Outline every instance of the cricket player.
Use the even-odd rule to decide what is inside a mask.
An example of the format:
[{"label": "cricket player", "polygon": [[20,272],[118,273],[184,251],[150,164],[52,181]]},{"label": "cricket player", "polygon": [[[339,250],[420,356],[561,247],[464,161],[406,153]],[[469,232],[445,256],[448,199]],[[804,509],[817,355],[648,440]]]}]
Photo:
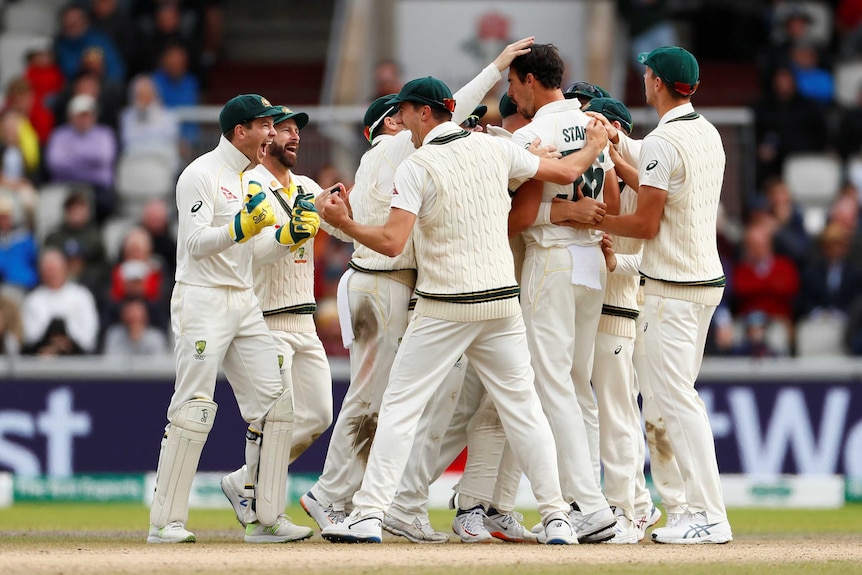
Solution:
[{"label": "cricket player", "polygon": [[635,214],[605,217],[598,227],[608,233],[645,239],[640,272],[645,276],[645,326],[646,376],[653,389],[658,408],[666,422],[668,436],[685,482],[686,512],[676,521],[651,533],[654,542],[675,544],[724,543],[733,540],[724,505],[712,433],[706,409],[694,386],[702,359],[705,340],[711,318],[724,292],[725,278],[716,245],[716,221],[725,165],[725,155],[719,132],[691,106],[691,98],[699,84],[699,66],[693,54],[678,46],[665,46],[640,55],[638,60],[646,66],[644,81],[647,104],[656,109],[660,118],[658,126],[644,139],[640,155],[638,203]]},{"label": "cricket player", "polygon": [[[252,270],[255,247],[249,240],[275,223],[274,211],[261,185],[247,173],[260,163],[275,135],[272,119],[282,111],[257,94],[242,94],[228,101],[218,115],[222,135],[216,148],[193,161],[180,175],[176,192],[179,220],[176,282],[170,304],[177,380],[167,413],[168,422],[161,445],[154,496],[150,513],[149,543],[195,542],[195,535],[186,529],[189,492],[199,460],[218,407],[212,400],[218,371],[222,368],[232,387],[242,417],[263,436],[253,449],[246,449],[246,462],[255,486],[257,520],[247,526],[246,541],[276,541],[285,537],[283,518],[287,464],[294,418],[291,394],[282,387],[276,350],[253,288]],[[304,231],[298,218],[275,240],[294,246]]]},{"label": "cricket player", "polygon": [[[351,499],[360,486],[377,424],[380,404],[387,385],[392,364],[408,322],[416,279],[416,265],[412,240],[408,240],[402,253],[395,257],[386,257],[357,241],[349,268],[339,283],[339,310],[345,346],[350,348],[351,383],[334,427],[322,475],[314,486],[299,499],[303,507],[322,529],[340,518],[352,506]],[[365,134],[371,146],[362,158],[349,199],[355,221],[369,225],[382,225],[389,215],[395,169],[416,151],[409,132],[394,118],[398,107],[382,96],[369,105],[364,118]],[[433,531],[427,517],[427,488],[440,445],[438,440],[422,442],[426,449],[417,448],[411,456],[399,493],[399,503],[387,511],[384,524],[387,530],[415,542],[438,543],[448,541],[448,535]],[[515,57],[526,52],[533,39],[529,37],[508,45],[499,56],[456,94],[462,105],[454,115],[455,121],[463,121],[493,86],[502,78],[501,74]],[[449,424],[455,405],[448,390],[452,386],[459,390],[466,361],[455,362],[440,392],[436,409],[429,409],[420,422],[419,437],[440,438]]]},{"label": "cricket player", "polygon": [[397,168],[390,215],[383,226],[366,226],[353,221],[343,200],[330,194],[320,210],[322,218],[368,247],[390,257],[400,254],[412,232],[418,269],[416,309],[397,354],[382,403],[377,432],[361,488],[353,497],[354,510],[346,519],[324,528],[321,535],[332,541],[381,542],[381,524],[395,494],[413,442],[416,422],[456,359],[465,352],[495,404],[510,443],[533,488],[545,529],[539,541],[554,544],[572,544],[578,540],[567,517],[570,509],[560,494],[553,438],[532,383],[532,374],[506,230],[510,202],[506,187],[509,179],[538,177],[562,182],[574,180],[606,145],[606,132],[596,133],[596,123],[589,124],[590,139],[582,151],[561,160],[541,159],[501,138],[467,132],[451,121],[456,104],[447,86],[435,78],[427,77],[408,82],[391,102],[399,105],[398,119],[409,129],[416,152]]},{"label": "cricket player", "polygon": [[[316,308],[314,297],[313,239],[319,229],[320,221],[313,204],[314,198],[323,191],[312,179],[291,172],[296,163],[300,142],[300,131],[308,124],[308,115],[281,105],[282,113],[273,119],[276,135],[269,147],[261,165],[252,172],[255,178],[263,183],[267,198],[274,209],[276,226],[260,234],[255,240],[255,292],[260,300],[264,318],[275,340],[283,389],[293,394],[295,415],[290,456],[291,463],[328,428],[332,418],[332,382],[328,359],[316,331],[313,315]],[[244,466],[221,479],[221,487],[234,509],[241,524],[247,527],[255,521],[253,479],[248,475],[248,467]],[[284,246],[277,252],[268,248],[274,243],[272,236],[287,233],[293,217],[303,218],[301,235],[294,244]],[[310,528],[294,525],[285,516],[281,522],[286,541],[302,540],[313,535]],[[260,433],[250,427],[246,434],[249,448],[260,441]]]},{"label": "cricket player", "polygon": [[[596,543],[612,538],[616,519],[600,489],[598,441],[598,416],[590,382],[596,333],[601,313],[604,287],[604,259],[600,246],[601,234],[557,225],[538,219],[543,203],[549,212],[553,198],[567,199],[576,204],[584,197],[618,203],[619,190],[608,151],[604,150],[585,173],[565,185],[534,180],[525,183],[516,191],[509,220],[509,236],[524,234],[526,253],[521,279],[521,301],[538,391],[544,411],[554,431],[561,483],[565,499],[571,504],[572,522],[581,543]],[[533,121],[513,133],[512,142],[522,147],[537,138],[564,154],[575,152],[585,144],[585,127],[591,120],[580,110],[577,100],[566,100],[560,88],[564,65],[554,45],[534,45],[530,53],[515,59],[509,69],[509,95],[517,105],[520,113]]]}]

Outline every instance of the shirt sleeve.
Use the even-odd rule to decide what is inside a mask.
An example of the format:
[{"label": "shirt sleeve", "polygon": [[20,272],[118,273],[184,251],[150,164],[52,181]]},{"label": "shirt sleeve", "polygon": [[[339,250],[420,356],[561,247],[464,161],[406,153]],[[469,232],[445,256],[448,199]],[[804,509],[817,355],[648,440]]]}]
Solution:
[{"label": "shirt sleeve", "polygon": [[642,140],[635,140],[620,132],[619,133],[619,142],[615,146],[625,161],[633,166],[637,167],[639,165],[639,161],[642,145]]},{"label": "shirt sleeve", "polygon": [[646,185],[669,192],[671,177],[678,167],[681,160],[675,148],[668,142],[662,138],[656,137],[648,137],[643,142],[638,168],[639,174],[639,185]]},{"label": "shirt sleeve", "polygon": [[199,260],[222,252],[235,244],[228,233],[228,224],[216,227],[212,225],[214,213],[215,193],[215,185],[209,181],[208,175],[199,171],[187,171],[181,175],[177,185],[177,196],[178,218],[186,220],[187,227],[190,231],[186,240],[185,246],[192,258]]},{"label": "shirt sleeve", "polygon": [[488,92],[502,77],[500,72],[493,64],[489,64],[475,77],[467,84],[455,93],[453,96],[457,104],[453,113],[453,122],[460,124],[465,120],[479,104]]},{"label": "shirt sleeve", "polygon": [[428,188],[429,177],[426,171],[414,162],[407,160],[396,169],[394,180],[394,187],[390,208],[398,208],[412,213],[418,217],[422,208],[428,209],[432,206],[423,206],[425,194]]},{"label": "shirt sleeve", "polygon": [[636,254],[616,254],[617,265],[612,273],[621,275],[634,276],[641,276],[639,269],[642,258],[642,251]]},{"label": "shirt sleeve", "polygon": [[512,140],[508,140],[497,138],[492,140],[508,155],[510,169],[509,178],[522,181],[522,182],[534,177],[538,170],[540,165],[540,158],[531,153]]}]

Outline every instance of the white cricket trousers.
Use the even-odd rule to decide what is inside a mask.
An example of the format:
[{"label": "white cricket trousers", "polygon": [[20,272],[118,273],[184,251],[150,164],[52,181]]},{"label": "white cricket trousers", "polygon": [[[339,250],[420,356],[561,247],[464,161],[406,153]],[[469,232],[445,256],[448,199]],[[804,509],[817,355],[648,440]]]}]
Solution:
[{"label": "white cricket trousers", "polygon": [[639,467],[642,473],[644,461],[640,414],[636,407],[636,384],[633,364],[634,338],[609,334],[599,331],[596,336],[595,358],[592,375],[592,382],[598,404],[598,411],[600,431],[600,449],[604,472],[604,491],[608,504],[620,508],[629,519],[635,520],[635,483]]},{"label": "white cricket trousers", "polygon": [[667,433],[683,478],[688,509],[693,512],[706,511],[709,522],[718,522],[727,520],[715,451],[714,439],[706,409],[695,388],[695,382],[701,365],[706,337],[715,307],[702,304],[647,294],[645,302],[645,343],[647,374],[654,393],[656,404],[666,424]]},{"label": "white cricket trousers", "polygon": [[[594,460],[583,409],[587,396],[596,413],[590,381],[593,364],[595,339],[603,300],[603,289],[594,289],[572,284],[572,256],[566,248],[545,248],[529,245],[523,270],[521,301],[536,378],[536,387],[546,416],[554,432],[563,496],[569,502],[576,502],[583,513],[589,514],[609,506],[602,493],[596,471],[599,462]],[[596,246],[596,257],[602,257],[600,247]],[[598,451],[598,438],[595,432],[595,450]]]},{"label": "white cricket trousers", "polygon": [[322,474],[310,491],[323,506],[330,504],[337,510],[347,509],[354,494],[360,487],[372,441],[376,432],[381,401],[389,380],[390,370],[409,319],[409,304],[413,288],[390,278],[387,273],[367,273],[356,271],[348,280],[348,298],[355,338],[350,351],[350,383],[332,432]]},{"label": "white cricket trousers", "polygon": [[355,508],[364,514],[386,511],[393,500],[408,458],[422,411],[444,380],[451,367],[462,353],[466,354],[496,406],[506,434],[520,465],[530,481],[540,514],[545,518],[556,512],[568,513],[571,507],[563,501],[560,490],[553,434],[544,416],[533,384],[534,376],[531,366],[524,325],[521,316],[474,322],[453,322],[414,314],[394,362],[389,385],[384,395],[375,439],[361,488],[353,498]]},{"label": "white cricket trousers", "polygon": [[[641,406],[650,458],[650,474],[655,489],[664,508],[667,513],[683,513],[686,508],[684,483],[668,435],[664,420],[659,412],[651,385],[647,376],[645,334],[646,325],[644,309],[641,307],[636,326],[635,350],[633,360],[637,384],[641,397]],[[652,497],[645,485],[644,469],[640,467],[636,483],[636,505],[638,518],[648,513],[652,505]],[[645,463],[646,450],[640,445],[638,461]]]},{"label": "white cricket trousers", "polygon": [[239,289],[224,287],[205,287],[176,283],[171,300],[171,321],[175,342],[176,385],[167,413],[169,421],[182,404],[193,399],[206,399],[212,401],[219,369],[223,370],[234,393],[240,413],[244,420],[260,430],[265,417],[283,390],[273,338],[263,318],[259,302],[252,289]]},{"label": "white cricket trousers", "polygon": [[283,388],[287,390],[292,389],[295,416],[290,458],[291,463],[298,457],[328,428],[332,421],[333,402],[332,397],[332,381],[329,363],[321,341],[315,332],[290,332],[271,330],[279,358],[280,371]]}]

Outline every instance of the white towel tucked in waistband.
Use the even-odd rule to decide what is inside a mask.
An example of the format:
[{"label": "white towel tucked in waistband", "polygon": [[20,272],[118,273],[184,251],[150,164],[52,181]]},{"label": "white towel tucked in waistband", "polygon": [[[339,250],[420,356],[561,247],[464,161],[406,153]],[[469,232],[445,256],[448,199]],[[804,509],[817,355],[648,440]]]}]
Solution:
[{"label": "white towel tucked in waistband", "polygon": [[353,268],[348,268],[341,278],[338,285],[336,297],[339,320],[341,328],[342,338],[344,348],[350,349],[354,339],[354,335],[352,327],[352,319],[350,311],[348,296],[348,281],[355,271]]},{"label": "white towel tucked in waistband", "polygon": [[571,281],[573,285],[582,285],[592,289],[602,289],[601,280],[601,275],[604,265],[604,258],[600,247],[596,245],[589,246],[569,245],[567,247],[571,255],[572,261],[572,268]]}]

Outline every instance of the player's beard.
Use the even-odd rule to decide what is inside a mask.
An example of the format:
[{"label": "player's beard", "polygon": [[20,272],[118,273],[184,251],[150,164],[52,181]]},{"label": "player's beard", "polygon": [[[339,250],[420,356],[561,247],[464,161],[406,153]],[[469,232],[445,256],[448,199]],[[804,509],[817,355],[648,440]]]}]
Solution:
[{"label": "player's beard", "polygon": [[[296,164],[296,153],[290,155],[286,150],[286,146],[280,145],[273,142],[268,149],[268,155],[280,163],[288,169],[292,169]],[[298,146],[297,151],[298,153]]]}]

